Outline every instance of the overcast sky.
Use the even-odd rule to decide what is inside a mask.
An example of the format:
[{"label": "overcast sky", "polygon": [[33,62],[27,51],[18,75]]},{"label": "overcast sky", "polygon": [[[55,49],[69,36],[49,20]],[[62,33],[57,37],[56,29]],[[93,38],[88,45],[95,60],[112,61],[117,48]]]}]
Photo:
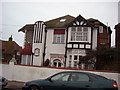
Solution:
[{"label": "overcast sky", "polygon": [[18,32],[18,29],[22,28],[25,24],[32,24],[39,20],[42,21],[46,21],[63,16],[67,15],[71,15],[75,17],[77,17],[80,13],[84,18],[88,19],[89,18],[94,18],[99,20],[105,24],[109,23],[108,24],[111,28],[113,32],[112,35],[112,44],[113,46],[115,42],[114,27],[118,22],[118,1],[120,0],[115,0],[115,2],[113,2],[114,0],[111,1],[101,2],[96,1],[88,2],[85,0],[85,2],[76,1],[74,0],[75,2],[68,0],[60,2],[52,1],[47,2],[47,0],[39,2],[34,1],[30,2],[16,2],[13,0],[15,2],[8,2],[7,0],[4,2],[3,0],[0,4],[0,8],[1,6],[2,8],[0,11],[2,10],[2,17],[1,16],[0,19],[2,18],[2,23],[1,21],[0,24],[0,39],[4,40],[8,40],[8,39],[11,35],[13,36],[13,40],[17,42],[20,46],[23,46],[24,39],[24,35],[22,32]]}]

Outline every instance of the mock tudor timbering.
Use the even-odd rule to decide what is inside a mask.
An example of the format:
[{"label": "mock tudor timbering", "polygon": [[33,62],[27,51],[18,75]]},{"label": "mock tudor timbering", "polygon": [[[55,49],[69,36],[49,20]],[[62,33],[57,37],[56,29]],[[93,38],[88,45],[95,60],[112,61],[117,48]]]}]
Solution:
[{"label": "mock tudor timbering", "polygon": [[[45,62],[49,60],[48,66],[61,67],[65,67],[82,68],[86,68],[90,69],[94,67],[94,65],[90,64],[88,65],[84,63],[79,64],[81,57],[86,55],[86,51],[95,49],[101,45],[106,45],[104,46],[110,47],[111,41],[111,34],[112,32],[110,28],[98,20],[90,18],[91,19],[86,19],[80,15],[77,17],[76,18],[72,16],[68,15],[61,17],[45,22],[41,21],[38,21],[34,24],[25,25],[24,27],[19,30],[19,31],[23,31],[25,34],[25,44],[29,42],[31,44],[32,48],[32,63],[30,64],[34,65],[38,65],[40,66],[44,65]],[[28,38],[28,32],[30,37],[31,36],[32,37]]]}]

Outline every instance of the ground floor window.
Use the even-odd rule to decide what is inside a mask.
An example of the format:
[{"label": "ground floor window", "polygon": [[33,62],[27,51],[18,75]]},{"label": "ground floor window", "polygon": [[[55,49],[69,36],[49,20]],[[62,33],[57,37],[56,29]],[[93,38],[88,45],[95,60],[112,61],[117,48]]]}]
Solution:
[{"label": "ground floor window", "polygon": [[69,60],[68,64],[69,62],[68,66],[69,65],[68,67],[79,68],[80,66],[79,67],[80,58],[83,56],[79,55],[69,55],[69,59],[67,60]]},{"label": "ground floor window", "polygon": [[84,63],[82,59],[83,55],[77,54],[72,54],[68,55],[69,59],[68,57],[68,62],[67,67],[72,68],[86,69],[93,69],[94,68],[94,64],[90,64]]},{"label": "ground floor window", "polygon": [[59,59],[55,59],[53,62],[53,66],[56,67],[61,67],[61,61]]},{"label": "ground floor window", "polygon": [[64,67],[64,54],[51,54],[50,57],[50,66],[55,67]]}]

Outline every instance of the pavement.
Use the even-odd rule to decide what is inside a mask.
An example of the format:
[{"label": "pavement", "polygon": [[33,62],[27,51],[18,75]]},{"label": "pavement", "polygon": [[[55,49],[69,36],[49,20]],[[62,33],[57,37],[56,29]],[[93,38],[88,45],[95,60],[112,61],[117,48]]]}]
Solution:
[{"label": "pavement", "polygon": [[8,81],[8,82],[7,86],[3,87],[5,88],[1,90],[22,90],[23,85],[24,87],[24,82],[12,81]]}]

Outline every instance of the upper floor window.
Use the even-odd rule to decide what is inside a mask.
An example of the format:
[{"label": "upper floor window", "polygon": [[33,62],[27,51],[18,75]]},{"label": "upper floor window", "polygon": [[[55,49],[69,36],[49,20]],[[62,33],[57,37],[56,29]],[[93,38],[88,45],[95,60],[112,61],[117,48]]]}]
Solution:
[{"label": "upper floor window", "polygon": [[103,26],[99,26],[99,33],[103,33]]},{"label": "upper floor window", "polygon": [[61,44],[64,43],[65,39],[65,30],[63,29],[55,29],[54,32],[53,43],[57,44]]},{"label": "upper floor window", "polygon": [[72,27],[71,30],[71,41],[88,41],[88,27]]}]

